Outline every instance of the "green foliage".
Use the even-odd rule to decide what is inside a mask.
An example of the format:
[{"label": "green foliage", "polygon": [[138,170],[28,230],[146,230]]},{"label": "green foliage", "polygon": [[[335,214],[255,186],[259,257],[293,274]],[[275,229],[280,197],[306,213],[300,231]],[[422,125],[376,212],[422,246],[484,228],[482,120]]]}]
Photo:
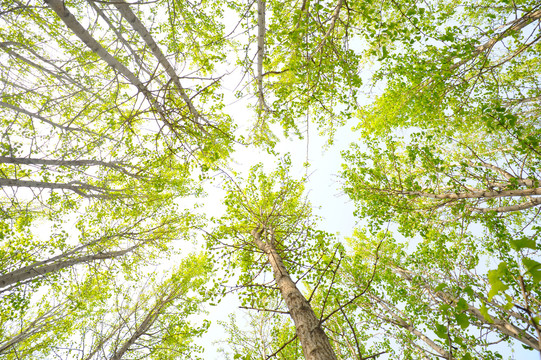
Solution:
[{"label": "green foliage", "polygon": [[[191,341],[209,329],[208,321],[192,322],[207,301],[219,302],[226,290],[218,285],[235,281],[244,307],[284,311],[266,257],[253,238],[259,232],[273,246],[331,336],[336,354],[342,358],[425,358],[437,353],[444,358],[471,359],[502,358],[491,343],[522,343],[527,349],[539,349],[541,281],[539,208],[541,204],[540,58],[539,23],[541,15],[538,1],[348,1],[158,1],[138,3],[46,0],[38,5],[5,0],[0,7],[0,187],[0,355],[6,358],[111,358],[118,352],[129,358],[198,358],[201,349]],[[337,127],[349,123],[361,139],[343,154],[343,190],[355,203],[360,224],[346,244],[320,229],[306,195],[308,178],[293,179],[291,160],[285,156],[273,171],[258,163],[245,177],[239,175],[233,151],[241,145],[279,157],[276,131],[303,137],[314,123],[332,145]],[[234,359],[266,358],[295,336],[294,323],[265,314],[250,321],[266,333],[251,334],[252,343],[243,342],[243,330],[233,322],[227,326]],[[226,167],[224,213],[211,221],[186,204],[204,196],[205,181]],[[184,250],[197,235],[193,229],[203,229],[210,254],[197,256]],[[301,358],[299,341],[291,341],[276,358]],[[252,114],[230,109],[230,95],[237,96]]]},{"label": "green foliage", "polygon": [[491,289],[488,295],[488,300],[491,301],[494,296],[501,292],[503,292],[509,288],[509,285],[503,283],[502,279],[508,276],[507,263],[503,262],[499,264],[499,265],[497,270],[489,270],[487,275],[489,283],[491,284]]},{"label": "green foliage", "polygon": [[[376,318],[383,319],[388,333],[411,354],[421,347],[427,351],[450,352],[457,358],[501,358],[482,341],[472,336],[472,328],[485,327],[496,342],[510,335],[494,324],[516,329],[512,340],[536,346],[537,332],[522,329],[539,329],[534,318],[518,316],[515,310],[538,313],[540,290],[538,271],[539,247],[539,180],[541,176],[539,145],[539,79],[536,75],[539,71],[539,42],[527,40],[539,32],[529,25],[539,20],[538,4],[523,1],[516,9],[503,4],[468,2],[440,2],[418,6],[401,1],[380,5],[381,33],[386,35],[385,42],[367,35],[372,58],[377,59],[378,67],[372,79],[375,86],[381,85],[385,89],[372,102],[359,110],[361,143],[352,145],[343,155],[344,190],[357,206],[356,216],[366,221],[366,230],[353,238],[357,267],[366,267],[365,255],[380,267],[371,284],[370,305],[364,307],[362,318],[377,324]],[[381,245],[369,239],[385,228],[397,229]],[[431,344],[406,326],[411,326],[432,340]]]},{"label": "green foliage", "polygon": [[526,269],[526,270],[532,278],[534,282],[538,283],[541,282],[541,263],[538,262],[529,258],[523,258],[522,261]]},{"label": "green foliage", "polygon": [[[133,27],[127,26],[119,14],[99,3],[74,1],[63,4],[84,30],[69,25],[53,11],[52,2],[43,3],[39,8],[8,1],[2,3],[2,18],[0,22],[1,96],[0,178],[3,194],[0,198],[0,309],[0,352],[7,357],[51,358],[51,354],[65,352],[65,343],[75,342],[73,349],[90,349],[85,341],[98,341],[101,336],[116,336],[118,343],[109,346],[107,358],[121,342],[129,339],[129,333],[139,320],[117,327],[123,316],[138,308],[137,318],[150,311],[159,293],[170,289],[170,283],[153,280],[149,268],[161,263],[179,264],[176,243],[191,241],[191,229],[200,223],[198,215],[179,206],[179,199],[201,195],[201,187],[194,180],[194,170],[203,165],[210,169],[230,154],[233,126],[230,118],[221,112],[222,105],[215,85],[189,90],[191,101],[212,113],[196,121],[178,87],[168,85],[171,79],[166,70],[155,70],[163,65]],[[174,61],[186,61],[185,50],[200,41],[199,51],[190,53],[189,62],[198,76],[208,75],[225,56],[221,43],[212,43],[213,39],[223,38],[223,26],[212,22],[218,9],[209,3],[191,7],[160,1],[149,11],[134,7],[133,11],[147,27],[148,37],[165,39],[167,56]],[[149,344],[154,358],[186,357],[180,355],[192,351],[191,338],[199,336],[207,326],[194,327],[182,316],[196,313],[197,307],[207,299],[206,295],[196,299],[180,298],[175,300],[176,311],[162,309],[153,331],[164,347]],[[205,259],[182,267],[177,277],[187,288],[182,291],[202,286],[202,281],[190,282],[189,278],[206,279]],[[81,34],[94,38],[119,65],[114,68],[81,40]],[[155,294],[131,297],[143,288],[146,277],[155,282]],[[142,84],[135,84],[119,72],[119,66],[125,66]],[[174,12],[169,22],[164,23],[158,9]],[[190,265],[200,269],[202,276],[190,273]],[[66,357],[81,357],[81,353],[65,353]],[[93,337],[88,335],[91,330],[90,324],[96,325]],[[88,359],[101,354],[89,352]],[[187,22],[175,21],[186,15]],[[206,23],[206,33],[198,24]],[[154,93],[144,92],[145,85]],[[147,26],[160,21],[160,26]]]}]

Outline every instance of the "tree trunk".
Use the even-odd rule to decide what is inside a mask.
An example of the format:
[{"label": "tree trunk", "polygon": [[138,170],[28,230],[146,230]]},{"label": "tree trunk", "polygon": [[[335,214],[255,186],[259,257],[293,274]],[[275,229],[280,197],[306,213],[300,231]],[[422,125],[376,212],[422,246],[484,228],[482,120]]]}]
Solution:
[{"label": "tree trunk", "polygon": [[[75,265],[96,261],[116,258],[124,255],[134,250],[138,246],[134,246],[127,249],[111,252],[86,255],[67,260],[59,261],[50,264],[42,265],[46,262],[37,262],[37,263],[8,273],[0,276],[0,288],[4,288],[14,284],[28,280],[33,278],[47,275]],[[1,292],[5,290],[0,290]]]},{"label": "tree trunk", "polygon": [[121,74],[142,93],[151,105],[158,113],[164,123],[170,125],[165,117],[165,113],[162,107],[146,85],[122,63],[112,55],[81,25],[75,17],[65,6],[63,0],[43,0],[58,16],[64,23],[84,44],[104,61],[112,68]]},{"label": "tree trunk", "polygon": [[89,159],[74,160],[56,159],[44,159],[24,157],[12,157],[0,156],[0,163],[5,164],[31,165],[60,166],[73,167],[96,166],[101,166],[117,170],[129,176],[136,177],[141,177],[136,174],[129,172],[126,168],[131,168],[141,170],[136,167],[116,161],[109,162]]},{"label": "tree trunk", "polygon": [[297,336],[300,340],[304,355],[306,360],[335,360],[337,358],[331,346],[328,338],[322,328],[320,321],[316,316],[310,304],[296,286],[292,280],[285,266],[281,257],[276,250],[272,242],[266,242],[261,240],[261,236],[262,232],[252,231],[254,241],[258,248],[266,254],[273,270],[275,281],[288,308],[290,315],[294,322]]},{"label": "tree trunk", "polygon": [[419,191],[392,191],[392,193],[399,195],[409,195],[437,199],[450,199],[454,200],[463,199],[482,199],[489,198],[512,197],[523,197],[537,195],[541,195],[541,188],[536,188],[497,191],[493,190],[483,190],[467,192],[447,193],[437,194]]},{"label": "tree trunk", "polygon": [[45,182],[29,180],[12,179],[0,178],[0,187],[22,187],[33,188],[70,190],[77,194],[87,198],[91,197],[102,198],[107,198],[112,196],[107,192],[118,192],[121,190],[108,189],[84,183],[76,181],[71,182],[66,184]]}]

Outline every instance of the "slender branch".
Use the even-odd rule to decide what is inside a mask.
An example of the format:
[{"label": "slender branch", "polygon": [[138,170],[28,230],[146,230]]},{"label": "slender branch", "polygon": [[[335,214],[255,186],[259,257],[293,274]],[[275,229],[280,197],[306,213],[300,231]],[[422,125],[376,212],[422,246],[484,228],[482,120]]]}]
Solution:
[{"label": "slender branch", "polygon": [[12,179],[0,178],[0,187],[24,187],[33,188],[70,190],[81,196],[88,198],[108,198],[112,196],[115,191],[119,196],[123,190],[108,189],[75,181],[66,184],[60,183],[55,183],[36,181],[28,180]]},{"label": "slender branch", "polygon": [[284,311],[269,309],[263,309],[251,307],[241,306],[238,308],[250,310],[254,310],[260,312],[272,312],[281,314],[285,314],[289,315],[290,314],[289,311]]},{"label": "slender branch", "polygon": [[[528,187],[534,187],[538,186],[541,182],[537,179],[526,179],[514,176],[500,167],[487,163],[478,157],[481,162],[482,166],[497,172],[503,176],[509,181],[516,181],[517,184],[522,185]],[[476,164],[470,163],[471,166],[474,166]],[[472,152],[474,150],[470,149]]]},{"label": "slender branch", "polygon": [[344,1],[345,0],[339,0],[338,3],[335,8],[331,18],[331,23],[327,31],[313,52],[309,56],[309,58],[313,58],[315,54],[321,50],[325,43],[327,39],[332,33],[335,27],[336,21],[338,20],[341,8],[342,8]]},{"label": "slender branch", "polygon": [[288,345],[292,342],[297,338],[297,337],[296,333],[292,338],[285,343],[276,351],[272,354],[266,357],[266,359],[270,359],[270,358],[274,357],[280,352]]},{"label": "slender branch", "polygon": [[265,46],[266,20],[266,0],[257,0],[258,10],[258,36],[257,65],[257,81],[259,104],[260,112],[268,108],[265,102],[263,90],[263,66]]},{"label": "slender branch", "polygon": [[173,129],[173,125],[166,119],[165,111],[146,85],[123,64],[108,52],[78,21],[75,17],[66,7],[63,0],[43,0],[59,17],[70,30],[92,51],[97,55],[112,68],[121,74],[142,93],[151,105],[157,112],[164,123]]},{"label": "slender branch", "polygon": [[390,222],[387,227],[386,232],[383,238],[379,243],[376,249],[375,253],[375,257],[372,274],[368,282],[364,288],[360,293],[356,295],[344,304],[345,305],[340,306],[329,314],[324,318],[320,320],[320,323],[323,323],[329,319],[330,317],[343,308],[349,305],[355,301],[360,297],[366,293],[370,286],[375,276],[379,259],[379,252],[380,248],[388,233]]},{"label": "slender branch", "polygon": [[338,301],[338,303],[340,310],[342,314],[349,326],[351,331],[352,331],[359,358],[360,359],[362,359],[361,350],[357,335],[355,328],[351,322],[349,318]]},{"label": "slender branch", "polygon": [[[541,350],[538,339],[519,328],[510,322],[499,318],[493,318],[492,321],[488,321],[478,308],[475,307],[468,304],[466,311],[467,312],[483,324],[487,325],[487,326],[513,338],[537,350]],[[431,286],[425,283],[421,285],[428,290],[432,294],[449,304],[454,304],[459,303],[457,299],[449,294],[442,291],[434,291]],[[405,270],[397,268],[392,268],[396,273],[408,281],[413,281],[412,276]]]},{"label": "slender branch", "polygon": [[128,164],[124,164],[120,162],[108,162],[97,160],[66,160],[62,159],[52,160],[48,159],[26,158],[12,157],[0,156],[0,163],[9,164],[34,165],[68,166],[69,167],[94,166],[102,166],[114,169],[119,171],[127,175],[134,177],[141,177],[127,171],[123,166],[128,166],[137,169],[137,167]]},{"label": "slender branch", "polygon": [[[323,278],[328,269],[331,265],[334,259],[339,248],[337,247],[334,252],[330,262],[327,265],[324,271],[322,271],[320,276],[319,277],[317,282],[308,299],[308,302],[311,302],[312,299]],[[307,271],[311,271],[316,265],[320,261],[324,254],[322,253],[318,261],[311,265],[310,269]]]},{"label": "slender branch", "polygon": [[471,210],[482,213],[487,213],[492,211],[500,213],[520,211],[531,208],[536,206],[541,205],[541,198],[533,198],[527,202],[519,204],[506,206],[496,207],[491,208],[487,208],[467,207]]},{"label": "slender branch", "polygon": [[476,47],[472,55],[472,57],[461,61],[451,66],[450,70],[456,69],[477,56],[486,51],[490,49],[499,41],[505,37],[514,33],[522,29],[530,24],[536,20],[541,19],[541,10],[536,10],[528,13],[519,19],[513,21],[511,25],[503,31],[494,37],[483,44]]},{"label": "slender branch", "polygon": [[[328,298],[330,294],[330,290],[331,290],[336,278],[337,273],[341,263],[342,258],[338,258],[338,263],[334,272],[331,280],[331,284],[329,285],[329,289],[327,292],[324,300],[323,303],[320,316],[320,323],[323,316],[327,302]],[[340,310],[341,309],[343,308],[339,306]]]},{"label": "slender branch", "polygon": [[530,305],[528,293],[526,291],[524,283],[523,278],[522,276],[519,276],[519,282],[521,290],[522,295],[526,305],[526,309],[525,309],[529,316],[531,325],[533,326],[536,332],[537,336],[538,347],[537,349],[541,351],[541,329],[539,325],[539,320],[536,319],[530,308]]},{"label": "slender branch", "polygon": [[[383,307],[387,313],[391,315],[394,320],[392,323],[407,330],[414,335],[425,342],[425,343],[442,356],[448,359],[452,359],[451,354],[444,349],[440,346],[435,343],[429,338],[415,327],[411,322],[411,320],[407,319],[404,313],[389,303],[373,294],[369,295],[373,299]],[[393,308],[391,310],[391,305]]]},{"label": "slender branch", "polygon": [[369,356],[360,358],[360,360],[367,360],[378,357],[379,356],[383,354],[387,353],[387,351],[383,351],[378,353],[377,353]]},{"label": "slender branch", "polygon": [[117,29],[114,25],[109,17],[105,13],[102,9],[97,6],[95,0],[88,0],[90,5],[96,12],[100,16],[101,16],[108,25],[113,31],[117,37],[122,43],[129,51],[131,55],[140,68],[148,75],[152,76],[153,74],[148,70],[146,65],[137,52],[133,49],[131,45],[124,37],[123,32]]},{"label": "slender branch", "polygon": [[54,122],[37,113],[34,113],[27,110],[6,102],[0,101],[0,106],[4,107],[25,115],[38,119],[47,124],[65,131],[72,132],[70,131],[77,132],[82,132],[91,134],[96,135],[100,135],[96,133],[88,130],[66,126]]}]

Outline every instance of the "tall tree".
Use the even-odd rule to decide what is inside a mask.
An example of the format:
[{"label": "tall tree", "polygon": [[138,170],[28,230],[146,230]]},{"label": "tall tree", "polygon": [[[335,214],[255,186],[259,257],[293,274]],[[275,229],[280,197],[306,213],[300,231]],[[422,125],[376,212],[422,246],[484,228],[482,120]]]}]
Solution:
[{"label": "tall tree", "polygon": [[361,58],[353,43],[359,15],[346,1],[320,1],[316,3],[309,1],[288,2],[268,0],[249,1],[245,4],[230,2],[230,6],[238,13],[240,20],[238,25],[247,33],[245,41],[239,42],[238,64],[242,66],[247,85],[237,92],[239,96],[250,96],[255,98],[253,106],[258,113],[258,120],[255,124],[256,141],[260,137],[264,140],[276,140],[271,133],[272,123],[277,123],[288,133],[305,136],[308,131],[311,122],[315,122],[321,131],[331,134],[356,113],[358,89],[361,84],[360,66]]},{"label": "tall tree", "polygon": [[[30,323],[13,324],[7,335],[10,340],[3,343],[1,348],[3,357],[10,359],[25,357],[57,359],[75,358],[90,359],[120,359],[128,357],[143,357],[154,359],[166,357],[171,358],[191,358],[201,350],[193,343],[193,339],[206,329],[208,323],[193,324],[189,318],[201,311],[200,304],[208,299],[209,292],[201,288],[209,276],[210,264],[204,256],[193,256],[178,262],[171,270],[153,278],[140,278],[112,287],[105,282],[118,280],[111,276],[94,277],[92,283],[81,283],[76,286],[68,285],[73,292],[66,303],[57,305],[35,319]],[[9,332],[17,335],[9,337]],[[141,287],[143,281],[145,286]]]},{"label": "tall tree", "polygon": [[[386,338],[375,337],[389,352],[406,357],[408,353],[427,358],[438,356],[458,358],[481,358],[492,359],[500,354],[502,344],[506,344],[539,350],[539,327],[535,314],[539,305],[537,301],[539,286],[520,268],[521,264],[507,254],[503,256],[482,247],[487,245],[482,236],[462,236],[434,233],[423,237],[423,241],[415,245],[406,243],[398,237],[380,234],[379,240],[359,231],[352,241],[355,247],[354,256],[348,260],[340,278],[346,289],[363,288],[368,280],[366,275],[377,257],[378,267],[366,296],[355,301],[359,308],[355,322],[368,324],[364,330],[365,334],[373,334],[376,327],[385,334]],[[485,260],[490,261],[490,267],[500,262],[496,269],[487,271]],[[495,285],[496,280],[502,282]]]},{"label": "tall tree", "polygon": [[[296,334],[306,359],[335,359],[336,355],[322,326],[321,316],[317,316],[309,301],[291,276],[297,275],[301,279],[316,281],[318,273],[325,272],[325,259],[315,259],[329,244],[328,235],[315,229],[310,219],[310,209],[304,198],[302,182],[292,180],[287,173],[288,163],[287,158],[277,171],[267,175],[262,170],[260,165],[253,168],[244,186],[238,184],[236,180],[230,178],[226,200],[227,210],[219,228],[211,237],[213,246],[223,247],[223,257],[232,261],[230,267],[240,267],[238,287],[244,291],[244,304],[254,309],[266,309],[267,304],[278,297],[283,304],[277,309],[268,309],[268,311],[285,311],[293,320]],[[269,274],[268,264],[272,273]],[[267,280],[270,274],[272,280]]]}]

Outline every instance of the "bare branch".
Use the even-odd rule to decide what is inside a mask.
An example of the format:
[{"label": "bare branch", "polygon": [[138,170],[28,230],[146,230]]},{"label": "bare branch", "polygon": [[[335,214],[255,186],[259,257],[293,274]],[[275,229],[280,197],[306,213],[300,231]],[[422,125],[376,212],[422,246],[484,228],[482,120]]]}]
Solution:
[{"label": "bare branch", "polygon": [[239,306],[239,308],[249,310],[254,310],[260,312],[271,312],[276,313],[289,315],[290,314],[289,311],[283,311],[272,309],[263,309],[251,307],[241,306]]},{"label": "bare branch", "polygon": [[331,23],[328,29],[317,46],[309,57],[310,58],[314,57],[315,54],[321,50],[325,43],[327,39],[332,33],[334,30],[337,19],[338,20],[342,6],[343,6],[344,0],[339,0],[338,3],[335,8],[331,18]]},{"label": "bare branch", "polygon": [[482,213],[486,213],[494,211],[494,212],[501,213],[519,211],[525,210],[536,206],[541,205],[541,197],[536,197],[538,198],[533,198],[527,202],[519,204],[506,206],[487,208],[468,207],[468,209],[478,212]]},{"label": "bare branch", "polygon": [[53,189],[70,190],[81,196],[89,198],[95,197],[96,198],[106,198],[114,196],[121,196],[123,190],[109,189],[102,187],[96,186],[75,181],[66,184],[60,183],[55,183],[36,181],[28,180],[12,179],[0,178],[0,187],[25,187],[32,188]]},{"label": "bare branch", "polygon": [[0,163],[9,164],[34,165],[40,165],[63,166],[71,167],[94,166],[101,166],[111,168],[119,171],[127,175],[134,177],[141,177],[137,175],[129,172],[123,167],[126,166],[131,167],[137,169],[137,167],[122,163],[123,162],[108,162],[97,160],[66,160],[62,159],[54,160],[46,159],[28,158],[10,157],[0,156]]}]

